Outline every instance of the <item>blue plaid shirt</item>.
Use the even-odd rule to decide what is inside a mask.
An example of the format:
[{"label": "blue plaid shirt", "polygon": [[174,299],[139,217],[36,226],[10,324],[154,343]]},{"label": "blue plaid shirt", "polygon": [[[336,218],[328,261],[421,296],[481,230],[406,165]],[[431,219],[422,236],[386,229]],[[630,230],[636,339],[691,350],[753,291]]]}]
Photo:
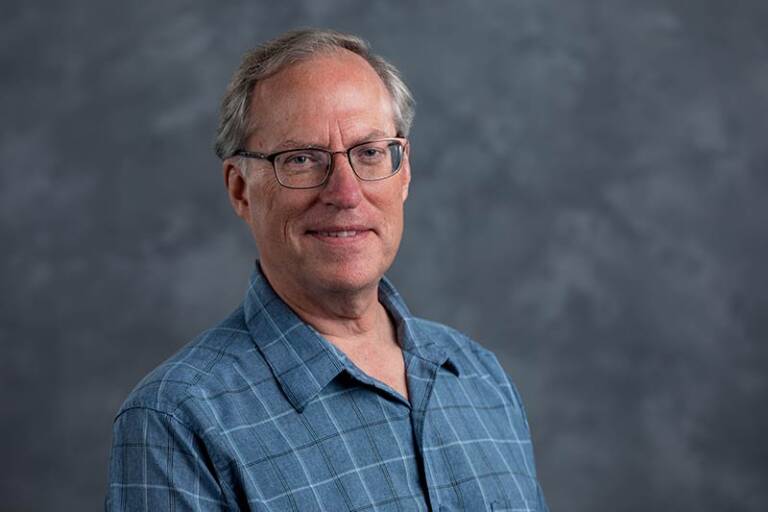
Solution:
[{"label": "blue plaid shirt", "polygon": [[110,511],[225,510],[284,511],[413,511],[486,510],[547,511],[536,476],[529,430],[520,398],[493,354],[455,330],[411,316],[400,296],[386,278],[380,283],[379,298],[394,319],[404,356],[410,402],[388,386],[368,376],[309,325],[299,319],[277,295],[257,267],[243,304],[219,326],[205,332],[140,381],[115,417],[106,509]]}]

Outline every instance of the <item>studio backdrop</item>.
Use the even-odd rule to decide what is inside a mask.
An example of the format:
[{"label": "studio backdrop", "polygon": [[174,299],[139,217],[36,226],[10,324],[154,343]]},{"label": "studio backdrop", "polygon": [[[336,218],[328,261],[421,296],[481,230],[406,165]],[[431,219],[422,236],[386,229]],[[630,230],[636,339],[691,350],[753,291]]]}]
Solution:
[{"label": "studio backdrop", "polygon": [[247,230],[231,211],[212,146],[219,102],[230,76],[245,50],[290,28],[317,26],[357,33],[401,69],[418,100],[411,139],[412,180],[401,252],[389,275],[417,315],[454,325],[496,352],[525,399],[543,488],[553,512],[768,510],[767,386],[768,288],[768,3],[762,0],[594,0],[207,2],[9,1],[0,8],[0,286],[0,382],[1,418],[0,509],[5,511],[94,510],[102,508],[113,415],[139,377],[240,304],[256,254]]}]

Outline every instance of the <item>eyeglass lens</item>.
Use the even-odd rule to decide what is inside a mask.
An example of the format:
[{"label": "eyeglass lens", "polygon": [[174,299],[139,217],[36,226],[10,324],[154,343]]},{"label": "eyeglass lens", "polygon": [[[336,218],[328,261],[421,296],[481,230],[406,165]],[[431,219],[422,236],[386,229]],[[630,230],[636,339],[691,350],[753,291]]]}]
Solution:
[{"label": "eyeglass lens", "polygon": [[[320,185],[325,179],[331,165],[332,154],[326,150],[316,149],[303,149],[282,153],[275,158],[274,163],[279,182],[287,186],[301,188],[307,188]],[[348,152],[350,165],[361,180],[376,180],[388,177],[397,172],[401,166],[403,153],[403,145],[398,141],[386,140],[365,143],[351,148]]]}]

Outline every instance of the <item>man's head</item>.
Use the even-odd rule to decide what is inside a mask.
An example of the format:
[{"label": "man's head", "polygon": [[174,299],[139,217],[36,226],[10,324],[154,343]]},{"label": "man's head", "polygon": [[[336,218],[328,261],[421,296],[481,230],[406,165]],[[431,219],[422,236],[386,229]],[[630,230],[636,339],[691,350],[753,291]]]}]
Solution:
[{"label": "man's head", "polygon": [[[224,175],[233,209],[249,226],[259,249],[262,268],[278,291],[289,289],[306,293],[350,292],[374,286],[394,260],[402,233],[404,203],[411,175],[405,138],[413,116],[413,99],[394,68],[379,58],[371,55],[362,41],[354,37],[325,31],[303,31],[288,34],[248,54],[234,77],[224,101],[216,148],[224,163]],[[270,155],[284,150],[318,148],[333,152],[326,181],[313,188],[297,189],[284,187],[277,179],[276,170],[283,171],[281,160],[237,156],[242,149],[253,154]],[[364,142],[395,138],[393,148],[402,150],[401,158],[393,160],[393,176],[373,181],[360,180],[361,162],[347,150]],[[294,162],[304,165],[310,161],[304,153],[297,153]],[[367,150],[361,159],[376,152]]]},{"label": "man's head", "polygon": [[231,80],[222,103],[220,121],[215,140],[215,151],[218,157],[223,160],[232,156],[241,149],[254,124],[258,122],[262,114],[251,106],[251,96],[255,85],[294,63],[301,62],[321,54],[345,50],[355,53],[367,61],[383,82],[393,100],[395,123],[399,136],[408,137],[414,114],[414,101],[411,93],[395,67],[381,57],[372,53],[365,41],[353,35],[327,30],[304,29],[288,32],[246,53],[240,65]]}]

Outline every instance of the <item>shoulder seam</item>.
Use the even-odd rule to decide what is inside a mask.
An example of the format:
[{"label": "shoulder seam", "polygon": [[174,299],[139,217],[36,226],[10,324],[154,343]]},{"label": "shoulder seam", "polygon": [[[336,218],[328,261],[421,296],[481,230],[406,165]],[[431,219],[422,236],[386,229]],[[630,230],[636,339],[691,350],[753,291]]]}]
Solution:
[{"label": "shoulder seam", "polygon": [[115,422],[126,413],[132,410],[141,410],[150,411],[170,418],[181,425],[194,434],[199,434],[198,430],[189,425],[188,423],[179,418],[176,414],[178,408],[171,412],[159,409],[158,408],[145,405],[140,405],[136,404],[123,408],[115,418],[113,422]]}]

